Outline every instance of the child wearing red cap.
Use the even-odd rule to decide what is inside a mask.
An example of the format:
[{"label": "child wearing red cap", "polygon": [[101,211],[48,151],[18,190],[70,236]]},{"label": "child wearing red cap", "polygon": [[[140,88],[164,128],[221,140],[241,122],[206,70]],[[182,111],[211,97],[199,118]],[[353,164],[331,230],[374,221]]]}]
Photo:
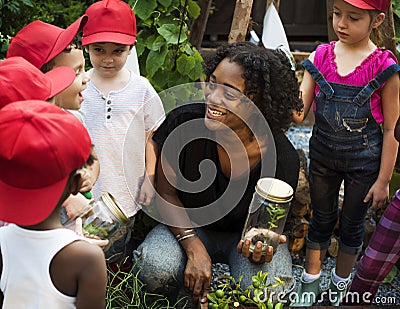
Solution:
[{"label": "child wearing red cap", "polygon": [[59,219],[62,202],[71,194],[77,194],[82,181],[79,168],[91,163],[91,141],[86,130],[76,117],[45,101],[29,100],[10,103],[1,109],[0,116],[0,201],[0,219],[10,223],[0,229],[0,286],[2,293],[1,302],[3,308],[105,308],[105,302],[107,275],[103,251],[97,246],[89,243],[72,231],[62,227]]},{"label": "child wearing red cap", "polygon": [[63,91],[72,84],[75,79],[75,72],[69,67],[61,66],[50,71],[45,74],[25,59],[21,57],[16,56],[0,61],[0,89],[2,89],[0,96],[0,108],[12,102],[32,99],[45,101],[51,99],[55,96]]},{"label": "child wearing red cap", "polygon": [[89,19],[83,30],[82,43],[88,52],[93,69],[89,70],[90,80],[84,94],[85,98],[81,110],[83,112],[90,136],[95,144],[100,163],[102,167],[99,179],[93,189],[94,197],[99,197],[103,192],[108,191],[117,199],[129,217],[133,217],[142,206],[150,203],[155,193],[153,186],[154,180],[156,157],[156,147],[150,136],[157,125],[164,117],[164,111],[160,98],[147,79],[132,72],[124,66],[134,44],[136,40],[136,21],[135,16],[130,6],[121,0],[104,0],[92,4],[85,13]]},{"label": "child wearing red cap", "polygon": [[[310,190],[313,213],[307,236],[305,270],[302,275],[297,297],[291,306],[311,306],[319,293],[320,269],[338,218],[340,235],[338,255],[336,259],[336,268],[332,269],[330,288],[324,293],[333,305],[337,306],[346,292],[352,270],[362,249],[365,217],[368,208],[374,209],[382,207],[387,200],[389,192],[389,183],[395,163],[398,146],[393,133],[399,114],[399,75],[400,67],[394,54],[388,50],[384,50],[376,46],[370,39],[371,32],[382,24],[391,1],[387,0],[334,0],[333,9],[333,28],[339,41],[320,45],[303,64],[305,72],[301,87],[304,110],[301,118],[307,115],[312,104],[315,115],[315,123],[310,143]],[[344,184],[344,199],[340,212],[338,206],[338,196],[342,180]]]},{"label": "child wearing red cap", "polygon": [[63,66],[69,66],[76,72],[76,78],[73,84],[64,92],[55,97],[55,104],[66,109],[75,110],[79,110],[83,100],[81,93],[85,89],[88,78],[85,72],[85,62],[82,50],[77,35],[87,21],[88,17],[84,15],[65,29],[37,20],[32,22],[20,30],[11,40],[6,57],[9,58],[15,56],[23,57],[35,66],[45,72],[47,72],[56,67]]},{"label": "child wearing red cap", "polygon": [[[73,69],[75,73],[75,79],[69,87],[55,96],[53,100],[56,105],[69,111],[79,118],[83,123],[83,117],[78,111],[82,103],[83,99],[82,93],[85,88],[89,78],[85,71],[85,61],[81,44],[77,36],[88,19],[87,15],[83,15],[68,27],[65,29],[37,20],[34,21],[22,28],[11,40],[10,45],[7,51],[7,58],[19,56],[24,58],[43,72],[48,72],[53,69],[62,66],[67,66]],[[69,218],[74,219],[80,215],[87,207],[89,201],[81,195],[76,195],[69,198],[65,203],[66,210]],[[90,168],[81,170],[81,173],[86,175],[86,179],[80,192],[90,191],[98,177],[100,168],[97,156],[93,149],[93,154],[96,159],[94,163]]]}]

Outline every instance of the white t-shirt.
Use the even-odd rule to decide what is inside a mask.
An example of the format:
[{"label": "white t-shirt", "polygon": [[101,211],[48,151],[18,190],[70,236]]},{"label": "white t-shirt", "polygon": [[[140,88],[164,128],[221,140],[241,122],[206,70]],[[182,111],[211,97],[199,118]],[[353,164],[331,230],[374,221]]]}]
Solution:
[{"label": "white t-shirt", "polygon": [[85,122],[100,163],[100,175],[92,191],[95,199],[99,198],[103,192],[110,192],[130,218],[140,209],[140,203],[136,202],[145,171],[145,152],[146,134],[155,129],[163,120],[165,116],[162,103],[158,95],[147,79],[141,76],[131,73],[129,82],[122,90],[109,92],[108,98],[99,91],[92,82],[88,83],[87,89],[83,92],[84,100],[80,111],[83,113]]}]

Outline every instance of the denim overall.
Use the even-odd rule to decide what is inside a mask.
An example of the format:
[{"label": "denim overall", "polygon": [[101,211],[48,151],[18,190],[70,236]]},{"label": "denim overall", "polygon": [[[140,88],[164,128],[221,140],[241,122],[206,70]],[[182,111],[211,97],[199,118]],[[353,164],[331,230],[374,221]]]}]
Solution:
[{"label": "denim overall", "polygon": [[339,216],[338,199],[341,184],[344,180],[344,200],[339,222],[339,246],[342,251],[349,254],[356,254],[361,251],[364,233],[365,216],[371,202],[366,203],[362,201],[379,174],[383,138],[381,129],[373,117],[370,106],[371,95],[396,72],[400,70],[400,66],[396,64],[392,65],[387,68],[365,86],[354,86],[327,82],[321,73],[310,60],[305,60],[302,65],[311,75],[321,89],[315,98],[316,109],[315,114],[315,123],[312,136],[309,143],[310,153],[310,191],[313,213],[307,238],[307,247],[316,250],[327,249]]}]

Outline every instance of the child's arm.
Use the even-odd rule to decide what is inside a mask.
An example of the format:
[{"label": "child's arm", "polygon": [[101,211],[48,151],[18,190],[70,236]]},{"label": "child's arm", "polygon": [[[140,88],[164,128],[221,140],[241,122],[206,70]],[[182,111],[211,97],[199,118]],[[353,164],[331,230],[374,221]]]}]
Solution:
[{"label": "child's arm", "polygon": [[[306,70],[305,69],[302,82],[300,86],[300,90],[302,99],[304,105],[302,113],[300,115],[296,112],[292,113],[294,114],[294,122],[298,124],[300,124],[306,117],[311,107],[314,100],[315,94],[315,82],[310,73]],[[314,58],[315,52],[312,52],[309,57],[309,61],[313,62]]]},{"label": "child's arm", "polygon": [[394,133],[395,128],[399,115],[399,76],[396,72],[388,81],[382,90],[382,109],[384,118],[383,129],[383,142],[381,158],[381,164],[378,177],[377,179],[370,189],[363,202],[367,202],[373,199],[371,207],[372,209],[381,208],[386,201],[389,194],[389,186],[396,159],[398,148],[398,143],[395,138]]},{"label": "child's arm", "polygon": [[149,205],[154,197],[155,195],[155,191],[154,184],[155,174],[157,159],[158,145],[154,142],[152,138],[153,132],[148,134],[145,149],[145,165],[146,175],[144,176],[144,180],[141,186],[140,190],[139,199],[139,203],[143,205]]},{"label": "child's arm", "polygon": [[78,286],[76,301],[76,309],[82,309],[105,308],[105,303],[107,280],[107,273],[105,259],[102,249],[98,246],[84,242],[81,246],[81,250],[79,254],[81,258],[80,261],[80,271],[78,277]]}]

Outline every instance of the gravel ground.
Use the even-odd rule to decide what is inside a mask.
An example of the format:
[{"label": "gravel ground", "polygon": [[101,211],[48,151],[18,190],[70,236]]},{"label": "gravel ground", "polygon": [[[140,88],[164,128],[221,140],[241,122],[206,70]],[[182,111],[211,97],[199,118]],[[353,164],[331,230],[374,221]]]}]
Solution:
[{"label": "gravel ground", "polygon": [[[400,307],[400,271],[398,271],[391,283],[385,283],[381,285],[376,296],[376,300],[380,299],[380,303],[375,305],[384,305],[392,307]],[[287,133],[288,138],[291,140],[296,149],[303,149],[308,158],[308,141],[311,135],[312,128],[308,126],[296,126],[290,128]],[[335,258],[330,257],[326,257],[323,263],[321,273],[321,281],[320,288],[323,290],[328,288],[330,280],[330,273],[335,265]],[[294,276],[299,280],[304,266],[304,252],[301,251],[293,256],[293,266],[292,268]],[[213,265],[213,276],[214,274],[213,288],[217,287],[215,279],[222,275],[229,275],[229,266],[218,263]],[[352,273],[354,276],[355,268],[354,268]]]}]

